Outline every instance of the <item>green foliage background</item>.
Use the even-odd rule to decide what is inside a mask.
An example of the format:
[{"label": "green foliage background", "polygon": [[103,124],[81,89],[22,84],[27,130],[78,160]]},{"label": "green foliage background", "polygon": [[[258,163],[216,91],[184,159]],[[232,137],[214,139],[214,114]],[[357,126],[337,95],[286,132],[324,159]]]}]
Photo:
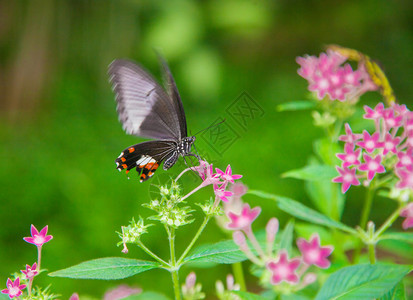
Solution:
[{"label": "green foliage background", "polygon": [[[132,175],[130,180],[115,170],[114,160],[123,149],[142,140],[125,134],[117,120],[114,98],[106,75],[108,65],[114,58],[130,58],[140,62],[159,78],[158,65],[153,49],[160,49],[169,62],[184,103],[189,128],[194,133],[209,126],[219,117],[225,117],[240,137],[222,156],[218,154],[199,138],[196,145],[222,169],[230,162],[235,173],[244,175],[243,181],[250,187],[288,196],[310,205],[301,181],[280,178],[281,173],[304,166],[312,150],[312,141],[322,135],[322,131],[313,127],[309,111],[277,113],[276,106],[281,103],[308,98],[306,82],[297,75],[295,57],[306,53],[319,55],[324,45],[333,43],[360,50],[380,62],[389,78],[399,100],[411,107],[413,64],[411,57],[413,50],[413,3],[409,1],[330,1],[284,0],[132,1],[68,1],[35,0],[31,1],[0,1],[0,156],[2,160],[0,171],[0,287],[5,285],[8,275],[36,261],[35,247],[24,242],[21,238],[29,235],[30,224],[35,224],[39,229],[46,225],[55,239],[44,247],[43,266],[51,271],[67,267],[92,258],[123,255],[117,247],[118,238],[115,233],[134,216],[149,214],[140,205],[150,199],[150,183],[140,184]],[[43,275],[35,282],[44,286],[52,282],[52,290],[66,300],[72,292],[100,297],[104,291],[120,282],[93,281],[83,282],[68,279],[52,278]],[[229,118],[226,110],[244,90],[263,108],[265,114],[250,121],[246,130]],[[170,274],[156,269],[124,281],[145,288],[171,294]],[[163,230],[152,227],[144,242],[162,256],[168,256]],[[228,265],[197,272],[207,291],[213,289],[215,281],[231,271]],[[352,226],[357,222],[361,204],[358,198],[360,188],[350,190],[350,200],[344,212],[344,220]],[[250,203],[265,207],[256,225],[261,226],[273,215],[285,222],[288,218],[276,209],[274,204],[250,197]],[[202,242],[214,242],[227,237],[219,228],[212,224],[201,238]],[[185,245],[198,223],[194,222],[178,234],[178,245]],[[211,195],[209,190],[195,195],[190,201],[202,201]],[[183,182],[187,191],[198,183],[189,175]],[[363,104],[381,101],[379,94],[369,94]],[[380,221],[383,208],[379,202],[372,216]],[[128,257],[148,258],[141,252],[132,248]],[[166,173],[173,176],[182,170],[182,163]],[[167,175],[160,169],[152,182]],[[181,274],[186,275],[190,270],[185,268]]]}]

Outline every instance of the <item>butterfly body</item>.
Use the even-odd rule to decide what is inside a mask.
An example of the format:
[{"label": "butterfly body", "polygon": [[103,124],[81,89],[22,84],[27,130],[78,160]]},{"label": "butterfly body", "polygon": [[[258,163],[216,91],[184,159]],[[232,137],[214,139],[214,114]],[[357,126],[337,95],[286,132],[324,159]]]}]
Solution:
[{"label": "butterfly body", "polygon": [[127,173],[135,167],[140,177],[141,182],[148,180],[163,161],[163,169],[167,170],[173,166],[180,156],[192,155],[191,148],[195,140],[193,136],[188,137],[186,121],[182,103],[175,83],[171,73],[165,62],[161,59],[164,75],[167,82],[167,87],[166,91],[156,82],[148,72],[138,65],[128,60],[115,60],[109,67],[110,80],[116,95],[118,115],[125,131],[129,134],[154,139],[131,146],[125,149],[115,161],[119,171],[125,169]]}]

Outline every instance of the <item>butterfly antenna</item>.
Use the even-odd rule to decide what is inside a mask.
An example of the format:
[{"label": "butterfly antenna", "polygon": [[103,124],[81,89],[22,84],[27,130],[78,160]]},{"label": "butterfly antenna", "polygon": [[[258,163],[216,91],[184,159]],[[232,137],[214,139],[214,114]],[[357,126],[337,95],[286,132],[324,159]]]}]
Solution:
[{"label": "butterfly antenna", "polygon": [[225,122],[226,120],[226,118],[223,119],[223,120],[216,124],[210,125],[210,126],[206,128],[201,130],[195,134],[194,134],[195,136],[200,133],[204,131],[219,125]]}]

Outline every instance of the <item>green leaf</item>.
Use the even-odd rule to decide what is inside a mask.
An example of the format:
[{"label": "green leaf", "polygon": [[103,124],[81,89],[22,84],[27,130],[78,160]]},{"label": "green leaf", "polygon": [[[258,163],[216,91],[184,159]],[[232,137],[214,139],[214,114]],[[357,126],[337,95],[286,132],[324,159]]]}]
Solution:
[{"label": "green leaf", "polygon": [[256,195],[260,197],[274,200],[277,204],[280,209],[285,212],[299,219],[307,221],[312,223],[321,225],[326,226],[330,228],[335,228],[356,235],[358,234],[356,230],[340,222],[334,220],[312,209],[307,207],[299,202],[288,198],[259,191],[251,190],[247,193]]},{"label": "green leaf", "polygon": [[231,294],[236,295],[237,295],[239,299],[244,300],[268,300],[269,298],[255,294],[243,291],[231,291]]},{"label": "green leaf", "polygon": [[328,300],[338,299],[342,300],[347,299],[374,299],[382,296],[389,291],[406,275],[413,269],[413,266],[389,264],[376,264],[374,265],[366,264],[364,265],[356,265],[343,268],[332,274],[323,285],[315,299],[318,300],[330,299]]},{"label": "green leaf", "polygon": [[282,177],[289,178],[293,178],[310,181],[321,181],[330,180],[337,176],[337,172],[334,167],[326,165],[309,165],[311,166],[306,166],[302,168],[298,169],[291,170],[282,174]]},{"label": "green leaf", "polygon": [[293,219],[289,221],[285,227],[281,235],[281,241],[280,239],[279,249],[286,249],[287,253],[291,253],[293,240],[294,222],[295,224],[294,219]]},{"label": "green leaf", "polygon": [[213,262],[221,264],[230,264],[243,261],[247,259],[243,252],[239,250],[239,248],[232,240],[228,240],[209,245],[203,245],[197,248],[185,259],[183,263],[194,262]]},{"label": "green leaf", "polygon": [[110,257],[106,258],[101,258],[83,262],[77,265],[50,273],[49,276],[56,277],[65,277],[79,279],[94,279],[113,280],[126,278],[154,268],[161,268],[161,265],[155,262],[132,259],[117,257]]},{"label": "green leaf", "polygon": [[137,295],[127,296],[129,297],[122,298],[122,300],[143,300],[147,299],[154,300],[170,300],[172,299],[162,294],[161,293],[148,291],[149,292],[143,292]]},{"label": "green leaf", "polygon": [[389,233],[386,233],[380,236],[380,240],[395,240],[404,241],[409,243],[413,243],[413,233],[409,232],[393,232]]},{"label": "green leaf", "polygon": [[383,296],[378,300],[403,300],[407,299],[406,297],[404,284],[402,279],[396,286]]},{"label": "green leaf", "polygon": [[296,101],[284,103],[277,106],[277,111],[281,112],[284,111],[291,111],[304,110],[311,109],[316,107],[316,103],[314,102],[303,100],[305,101]]}]

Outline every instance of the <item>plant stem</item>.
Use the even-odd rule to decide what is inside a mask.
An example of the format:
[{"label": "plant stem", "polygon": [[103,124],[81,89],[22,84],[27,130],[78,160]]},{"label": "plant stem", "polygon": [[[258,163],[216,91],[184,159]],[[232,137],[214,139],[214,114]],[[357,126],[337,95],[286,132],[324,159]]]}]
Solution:
[{"label": "plant stem", "polygon": [[371,187],[370,186],[367,190],[366,198],[365,200],[361,218],[359,226],[360,226],[364,231],[367,224],[371,209],[372,206],[374,193],[375,189]]},{"label": "plant stem", "polygon": [[[362,230],[365,230],[366,225],[369,217],[372,205],[374,193],[375,189],[370,186],[367,190],[366,196],[363,209],[362,214],[359,225]],[[359,242],[354,251],[353,262],[354,263],[358,263],[363,245],[363,241],[359,241]]]},{"label": "plant stem", "polygon": [[243,271],[242,264],[241,262],[237,262],[232,264],[232,268],[234,276],[235,282],[239,284],[240,286],[240,290],[242,291],[246,291],[246,287],[244,275]]},{"label": "plant stem", "polygon": [[369,260],[371,264],[375,264],[376,263],[375,250],[375,243],[370,243],[368,246]]},{"label": "plant stem", "polygon": [[382,233],[388,229],[394,222],[399,216],[401,211],[404,207],[403,203],[402,205],[401,203],[399,206],[389,217],[382,225],[379,229],[375,234],[375,238],[378,239]]},{"label": "plant stem", "polygon": [[202,223],[197,232],[190,243],[185,250],[178,260],[176,265],[180,265],[187,255],[188,253],[192,248],[195,243],[198,239],[201,234],[205,228],[210,219],[210,216],[206,216],[204,219],[203,223]]},{"label": "plant stem", "polygon": [[137,243],[139,247],[143,250],[149,255],[159,262],[165,267],[171,267],[170,264],[169,264],[162,259],[145,246],[139,239],[137,242]]},{"label": "plant stem", "polygon": [[178,273],[179,267],[177,268],[175,252],[175,229],[171,227],[171,228],[166,227],[168,235],[169,240],[170,252],[170,256],[171,264],[170,262],[171,267],[170,272],[171,272],[174,290],[175,298],[177,300],[181,300],[181,293],[179,281],[179,275]]}]

